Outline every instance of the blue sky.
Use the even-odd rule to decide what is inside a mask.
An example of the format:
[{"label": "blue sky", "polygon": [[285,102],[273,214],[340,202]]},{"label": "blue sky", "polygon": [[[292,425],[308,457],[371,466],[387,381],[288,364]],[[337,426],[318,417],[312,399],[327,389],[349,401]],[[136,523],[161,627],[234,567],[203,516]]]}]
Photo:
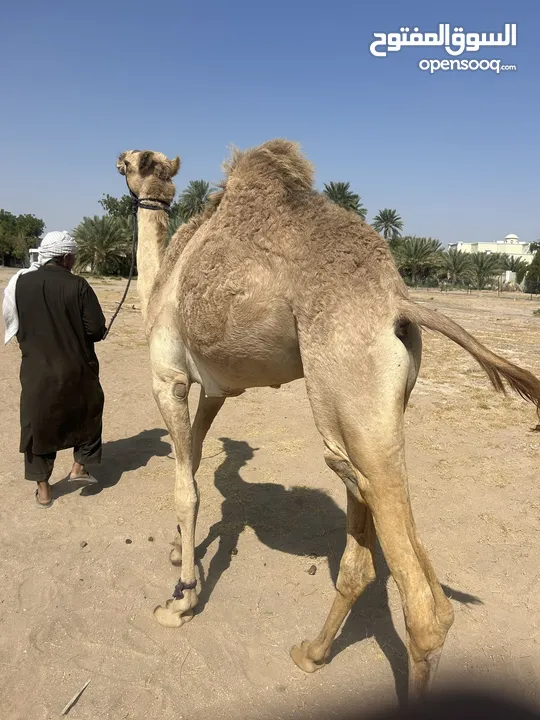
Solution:
[{"label": "blue sky", "polygon": [[[540,11],[537,0],[407,0],[380,0],[370,3],[353,0],[167,0],[157,3],[94,0],[90,2],[20,0],[2,5],[0,55],[3,103],[0,118],[0,207],[16,213],[31,212],[44,219],[48,229],[72,229],[83,216],[100,213],[98,202],[103,193],[123,194],[124,185],[114,166],[116,155],[128,148],[152,149],[182,157],[179,190],[191,179],[218,181],[229,143],[245,148],[278,136],[298,141],[316,166],[318,187],[327,181],[348,180],[368,208],[368,221],[382,207],[396,208],[403,217],[406,233],[436,237],[444,242],[500,239],[512,231],[528,242],[540,238],[538,211],[540,152],[539,131]],[[517,65],[516,72],[421,72],[419,59],[448,57],[440,48],[405,48],[382,59],[368,52],[374,32],[395,32],[403,25],[430,32],[443,22],[463,26],[466,32],[500,32],[505,23],[518,23],[518,47],[480,49],[474,58],[496,58]]]}]

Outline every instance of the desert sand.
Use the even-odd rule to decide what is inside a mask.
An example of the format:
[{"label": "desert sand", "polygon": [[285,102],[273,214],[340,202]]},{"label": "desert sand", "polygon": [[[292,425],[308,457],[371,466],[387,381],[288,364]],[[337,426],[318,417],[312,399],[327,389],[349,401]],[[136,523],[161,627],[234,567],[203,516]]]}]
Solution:
[{"label": "desert sand", "polygon": [[[337,639],[329,665],[312,676],[304,675],[287,656],[290,646],[318,633],[331,604],[344,537],[344,487],[323,462],[321,440],[314,426],[302,380],[278,389],[251,390],[227,402],[208,436],[198,477],[201,499],[197,538],[202,589],[195,619],[177,631],[164,629],[152,618],[153,608],[171,595],[179,573],[167,560],[176,523],[173,506],[174,462],[168,435],[151,393],[149,363],[134,285],[109,337],[98,347],[105,398],[103,465],[96,472],[102,484],[94,491],[64,482],[71,463],[70,451],[59,454],[53,478],[57,501],[44,511],[35,506],[32,484],[24,480],[22,456],[18,453],[19,350],[15,342],[1,349],[0,464],[0,715],[5,720],[50,720],[88,680],[92,680],[67,717],[76,720],[168,720],[217,718],[290,718],[321,712],[332,718],[344,707],[364,710],[380,700],[395,705],[407,685],[403,622],[397,591],[379,552],[378,579],[358,602]],[[407,448],[411,495],[417,524],[445,589],[453,599],[456,616],[439,669],[438,686],[459,678],[510,687],[523,697],[540,701],[540,433],[530,432],[538,421],[533,407],[516,396],[498,396],[471,357],[443,337],[424,332],[424,361],[407,415]],[[497,352],[540,375],[540,318],[532,314],[540,303],[522,295],[445,293],[421,290],[413,297],[449,315]],[[121,280],[92,280],[108,319],[124,288]],[[0,292],[13,271],[0,270]]]}]

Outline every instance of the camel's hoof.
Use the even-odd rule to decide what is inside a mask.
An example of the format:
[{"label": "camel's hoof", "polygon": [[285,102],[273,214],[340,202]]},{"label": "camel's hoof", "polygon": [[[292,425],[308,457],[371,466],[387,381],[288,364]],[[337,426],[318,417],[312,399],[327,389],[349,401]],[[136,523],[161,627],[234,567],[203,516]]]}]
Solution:
[{"label": "camel's hoof", "polygon": [[159,624],[164,627],[171,628],[178,628],[190,621],[193,617],[193,610],[187,610],[183,615],[178,612],[174,612],[167,607],[159,606],[154,609],[154,616]]},{"label": "camel's hoof", "polygon": [[292,660],[300,669],[307,673],[313,673],[324,666],[324,661],[317,663],[308,657],[307,653],[310,643],[307,641],[303,641],[300,647],[295,646],[291,649],[290,654]]},{"label": "camel's hoof", "polygon": [[176,567],[181,567],[182,563],[182,554],[180,548],[179,550],[175,545],[170,552],[169,557],[171,564]]}]

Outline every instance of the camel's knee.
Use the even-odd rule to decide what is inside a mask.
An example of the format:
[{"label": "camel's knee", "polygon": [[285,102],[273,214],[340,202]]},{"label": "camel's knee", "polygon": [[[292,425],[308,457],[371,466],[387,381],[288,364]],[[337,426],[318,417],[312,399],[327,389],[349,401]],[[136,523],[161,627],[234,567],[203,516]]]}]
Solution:
[{"label": "camel's knee", "polygon": [[429,655],[443,646],[447,635],[453,623],[454,615],[451,603],[447,600],[447,605],[443,608],[434,604],[429,612],[422,610],[415,612],[409,608],[405,618],[409,641],[410,651],[414,659],[418,661],[423,660]]},{"label": "camel's knee", "polygon": [[327,464],[341,479],[350,493],[361,502],[371,503],[370,496],[373,490],[373,481],[378,477],[388,478],[397,474],[401,477],[401,468],[396,461],[401,459],[399,454],[400,446],[399,442],[391,442],[385,438],[383,443],[359,451],[355,450],[355,454],[350,459],[347,453],[336,445],[325,440],[324,458]]},{"label": "camel's knee", "polygon": [[175,507],[177,515],[179,519],[192,516],[197,510],[199,502],[197,491],[194,487],[189,493],[185,492],[181,498],[175,498]]},{"label": "camel's knee", "polygon": [[348,458],[337,449],[330,447],[328,442],[325,440],[324,457],[325,461],[329,468],[335,472],[344,483],[346,487],[355,497],[359,497],[358,477],[354,467]]},{"label": "camel's knee", "polygon": [[180,379],[182,380],[177,380],[174,384],[172,388],[173,396],[178,399],[183,400],[187,397],[189,388],[187,380]]},{"label": "camel's knee", "polygon": [[435,603],[435,609],[436,621],[445,630],[445,634],[449,631],[453,624],[454,620],[454,611],[452,603],[447,597],[437,581],[437,585],[440,592],[438,592],[434,595]]},{"label": "camel's knee", "polygon": [[345,567],[341,567],[338,576],[336,584],[336,588],[344,597],[356,600],[364,591],[376,578],[376,573],[375,568],[371,560],[366,558],[366,562],[361,566],[356,565],[354,568]]},{"label": "camel's knee", "polygon": [[186,401],[189,393],[190,383],[187,374],[176,370],[168,370],[158,371],[154,372],[152,387],[154,396],[160,404],[170,402]]},{"label": "camel's knee", "polygon": [[343,596],[355,601],[376,578],[376,571],[374,555],[375,545],[375,535],[373,519],[366,504],[356,499],[349,492],[347,506],[347,538],[345,550],[341,559],[336,588]]}]

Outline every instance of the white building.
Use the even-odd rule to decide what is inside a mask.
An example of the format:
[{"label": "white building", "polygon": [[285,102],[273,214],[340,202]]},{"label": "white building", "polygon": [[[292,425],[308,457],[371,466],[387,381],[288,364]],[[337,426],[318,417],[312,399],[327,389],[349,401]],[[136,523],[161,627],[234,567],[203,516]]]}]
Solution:
[{"label": "white building", "polygon": [[489,254],[493,254],[498,253],[510,256],[517,259],[523,259],[526,263],[531,263],[534,255],[529,249],[530,243],[520,241],[517,235],[513,234],[508,234],[503,240],[492,242],[482,242],[470,243],[458,242],[449,244],[448,249],[452,249],[459,250],[466,253],[472,253],[485,252]]}]

